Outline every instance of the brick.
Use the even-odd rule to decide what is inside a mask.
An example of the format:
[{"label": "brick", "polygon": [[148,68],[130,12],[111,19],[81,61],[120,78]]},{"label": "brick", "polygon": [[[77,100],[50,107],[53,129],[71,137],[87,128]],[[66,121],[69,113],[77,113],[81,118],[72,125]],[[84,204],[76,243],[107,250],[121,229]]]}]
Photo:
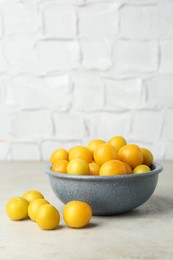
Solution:
[{"label": "brick", "polygon": [[102,108],[104,101],[104,94],[105,96],[103,84],[100,78],[93,73],[83,73],[73,79],[74,84],[73,97],[73,104],[72,109],[79,111],[91,112],[96,110]]},{"label": "brick", "polygon": [[132,120],[131,135],[129,136],[133,139],[138,141],[145,140],[145,142],[153,142],[159,138],[161,129],[162,117],[162,113],[157,111],[147,110],[143,110],[139,111],[136,111]]},{"label": "brick", "polygon": [[158,35],[158,28],[159,16],[158,9],[155,5],[151,6],[128,5],[127,5],[125,5],[121,8],[120,13],[120,31],[121,37],[127,38],[130,39],[140,39],[138,40],[145,39],[152,39],[157,37]]},{"label": "brick", "polygon": [[35,49],[35,41],[34,37],[25,37],[21,36],[23,37],[17,37],[7,38],[4,43],[4,50],[5,56],[8,62],[8,67],[9,65],[8,71],[13,74],[17,74],[25,72],[34,72],[35,74],[37,67],[37,61]]},{"label": "brick", "polygon": [[166,140],[173,141],[173,119],[172,121],[173,115],[173,109],[167,109],[165,112],[164,117],[164,121],[163,126],[164,124],[163,131],[163,136],[164,140]]},{"label": "brick", "polygon": [[11,148],[12,159],[15,160],[30,160],[35,161],[40,160],[40,156],[39,149],[37,144],[27,143],[12,143]]},{"label": "brick", "polygon": [[152,42],[150,42],[128,41],[123,40],[115,42],[113,49],[113,51],[114,69],[121,72],[143,72],[143,73],[156,71],[158,67],[158,47],[156,43],[151,41]]},{"label": "brick", "polygon": [[30,140],[34,141],[34,140],[38,141],[45,137],[50,136],[53,134],[52,124],[50,115],[49,111],[45,110],[35,110],[30,111],[21,111],[11,116],[12,126],[12,131],[13,135],[16,140],[21,140],[30,141]]},{"label": "brick", "polygon": [[53,113],[53,122],[54,120],[56,138],[60,139],[64,139],[77,140],[82,139],[87,133],[86,131],[84,119],[82,115],[75,113],[76,114],[65,113],[61,113],[55,112],[57,113]]},{"label": "brick", "polygon": [[80,60],[79,53],[79,47],[77,42],[73,41],[40,41],[38,44],[38,49],[37,47],[38,52],[39,62],[40,69],[43,73],[48,72],[60,70],[60,71],[65,70],[72,69],[76,69],[79,65],[79,58]]},{"label": "brick", "polygon": [[145,81],[145,87],[146,85],[148,95],[147,96],[147,103],[148,103],[150,107],[156,108],[169,107],[173,107],[173,94],[172,89],[173,75],[158,75]]},{"label": "brick", "polygon": [[64,74],[65,75],[54,76],[40,77],[25,75],[20,76],[12,78],[6,82],[7,96],[6,100],[7,104],[13,108],[25,109],[44,108],[46,107],[50,109],[67,110],[68,107],[71,100],[71,84],[68,75]]},{"label": "brick", "polygon": [[100,113],[93,113],[87,117],[87,127],[88,127],[91,138],[92,139],[98,138],[101,139],[107,140],[116,135],[122,135],[126,138],[129,135],[131,117],[130,113],[113,113],[104,112]]},{"label": "brick", "polygon": [[72,6],[66,6],[54,4],[49,4],[48,6],[47,4],[43,10],[43,19],[44,29],[44,33],[46,37],[52,37],[63,38],[67,39],[70,38],[74,38],[76,35],[76,22],[77,22],[75,10]]},{"label": "brick", "polygon": [[1,76],[0,79],[0,114],[1,112],[4,113],[8,112],[5,110],[7,109],[6,106],[6,89],[3,82],[3,78]]},{"label": "brick", "polygon": [[172,73],[173,71],[173,41],[164,41],[160,43],[160,48],[161,56],[160,67],[159,71],[162,73]]},{"label": "brick", "polygon": [[153,154],[154,158],[154,161],[160,160],[164,160],[163,159],[165,155],[166,147],[165,148],[165,143],[163,142],[159,139],[160,140],[156,140],[156,142],[155,142],[151,145],[151,149],[150,147],[150,145],[148,149],[150,149]]},{"label": "brick", "polygon": [[109,4],[108,3],[106,4],[100,4],[88,6],[82,6],[79,10],[79,14],[78,12],[79,18],[79,35],[83,37],[95,38],[100,37],[104,38],[107,37],[112,37],[116,35],[118,31],[118,22],[119,22],[117,9],[118,5],[113,3]]},{"label": "brick", "polygon": [[168,2],[169,3],[164,3],[164,1],[161,3],[160,3],[158,7],[159,11],[159,18],[158,27],[159,35],[160,39],[173,39],[173,5],[172,1]]},{"label": "brick", "polygon": [[170,142],[166,143],[166,150],[164,158],[166,160],[172,160],[173,150],[173,142]]},{"label": "brick", "polygon": [[106,109],[115,110],[119,110],[119,111],[123,110],[136,108],[141,106],[143,99],[143,94],[141,80],[139,79],[126,79],[122,80],[104,79],[105,91],[105,107]]},{"label": "brick", "polygon": [[1,111],[4,101],[4,88],[3,84],[1,80],[2,80],[0,76],[0,111]]},{"label": "brick", "polygon": [[5,1],[2,8],[3,12],[4,26],[5,34],[7,35],[20,34],[27,34],[37,32],[39,27],[39,22],[36,3],[35,5],[34,2],[30,1],[21,2]]},{"label": "brick", "polygon": [[120,15],[121,19],[120,20],[120,28],[121,36],[126,38],[133,39],[169,39],[173,39],[173,15],[172,17],[173,9],[173,3],[166,3],[162,2],[157,5],[147,5],[143,6],[137,5],[125,5],[121,8]]},{"label": "brick", "polygon": [[80,44],[81,44],[82,58],[83,58],[82,65],[87,69],[93,69],[106,70],[110,68],[111,67],[110,48],[108,42],[101,41],[97,40],[82,40]]},{"label": "brick", "polygon": [[79,145],[81,142],[81,140],[76,141],[70,140],[64,140],[66,141],[60,140],[44,140],[41,144],[41,159],[47,161],[49,161],[51,155],[53,151],[57,149],[62,148],[66,149],[67,151],[72,147]]},{"label": "brick", "polygon": [[9,143],[6,141],[4,141],[0,140],[0,161],[8,160],[9,159],[10,149]]},{"label": "brick", "polygon": [[3,73],[7,71],[7,65],[4,55],[4,49],[3,44],[0,40],[0,73]]},{"label": "brick", "polygon": [[0,40],[2,38],[3,32],[3,26],[2,19],[1,8],[0,11]]},{"label": "brick", "polygon": [[[110,1],[110,3],[115,1],[113,0],[105,0],[107,1],[99,0],[84,0],[85,3],[90,4],[99,4],[104,2],[109,3]],[[118,3],[117,4],[118,6]],[[120,4],[121,6],[121,3]]]},{"label": "brick", "polygon": [[[63,5],[66,4],[83,5],[84,4],[86,0],[57,0],[53,2],[57,2],[55,3],[60,5],[63,4]],[[51,1],[48,0],[37,0],[37,2],[41,2],[39,3],[43,4]]]},{"label": "brick", "polygon": [[4,110],[0,110],[0,141],[4,141],[3,142],[7,140],[8,140],[8,139],[10,136],[11,130],[11,126],[9,114],[8,112]]}]

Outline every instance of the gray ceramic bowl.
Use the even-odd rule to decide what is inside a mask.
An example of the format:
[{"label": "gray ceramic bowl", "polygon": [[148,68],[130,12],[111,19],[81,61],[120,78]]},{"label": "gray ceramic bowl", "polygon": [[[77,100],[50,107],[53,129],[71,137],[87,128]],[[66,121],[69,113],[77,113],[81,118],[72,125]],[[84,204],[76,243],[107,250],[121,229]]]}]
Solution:
[{"label": "gray ceramic bowl", "polygon": [[153,163],[151,172],[140,174],[134,174],[115,176],[86,176],[72,175],[60,173],[53,172],[50,165],[46,168],[46,172],[49,176],[50,185],[56,196],[65,204],[69,201],[73,200],[77,200],[84,201],[90,204],[93,211],[93,215],[114,215],[124,213],[129,211],[141,205],[148,200],[154,191],[157,184],[158,178],[158,174],[163,170],[162,166],[157,163]]}]

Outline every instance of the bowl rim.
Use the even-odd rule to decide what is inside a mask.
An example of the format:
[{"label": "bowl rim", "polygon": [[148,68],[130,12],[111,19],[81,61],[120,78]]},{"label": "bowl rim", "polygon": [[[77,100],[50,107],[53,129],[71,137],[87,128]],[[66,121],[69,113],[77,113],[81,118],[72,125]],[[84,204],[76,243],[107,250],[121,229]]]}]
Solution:
[{"label": "bowl rim", "polygon": [[100,176],[82,175],[66,174],[52,171],[51,168],[51,164],[48,164],[45,169],[45,173],[49,175],[50,176],[56,177],[60,179],[73,180],[93,181],[100,181],[111,180],[109,181],[116,180],[125,180],[142,178],[151,177],[158,174],[163,170],[163,166],[158,163],[154,162],[153,163],[151,167],[154,168],[149,172],[144,173],[140,174],[127,174],[123,175],[107,176]]}]

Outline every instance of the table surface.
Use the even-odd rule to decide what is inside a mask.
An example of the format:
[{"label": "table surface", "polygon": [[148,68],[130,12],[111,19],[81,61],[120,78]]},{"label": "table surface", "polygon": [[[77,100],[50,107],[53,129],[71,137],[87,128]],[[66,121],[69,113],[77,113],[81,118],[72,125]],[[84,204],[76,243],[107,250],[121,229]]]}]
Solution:
[{"label": "table surface", "polygon": [[[43,172],[47,162],[0,162],[0,174],[1,178],[0,187],[0,260],[41,259],[68,259],[72,260],[83,259],[102,259],[107,260],[118,259],[173,259],[173,162],[168,162],[159,162],[163,165],[164,169],[160,174],[158,184],[154,193],[148,201],[138,208],[129,213],[117,216],[103,217],[93,217],[88,227],[81,229],[76,229],[68,228],[64,223],[62,216],[63,204],[56,198],[49,185],[48,176]],[[42,192],[47,200],[57,208],[61,215],[60,227],[53,231],[45,231],[40,229],[35,223],[30,220],[16,221],[11,221],[7,216],[5,212],[6,203],[10,198],[23,195],[24,192],[31,189],[36,189]]]}]

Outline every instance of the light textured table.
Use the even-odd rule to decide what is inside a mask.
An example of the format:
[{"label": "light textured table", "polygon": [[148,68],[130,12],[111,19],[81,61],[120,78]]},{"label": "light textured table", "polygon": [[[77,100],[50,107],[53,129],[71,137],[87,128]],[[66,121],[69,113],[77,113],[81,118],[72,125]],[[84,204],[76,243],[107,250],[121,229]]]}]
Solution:
[{"label": "light textured table", "polygon": [[158,184],[152,197],[147,202],[137,209],[127,214],[117,216],[105,217],[93,217],[90,225],[86,228],[77,230],[66,227],[61,217],[60,227],[53,231],[42,231],[34,222],[27,220],[16,222],[9,220],[5,212],[5,207],[8,200],[12,197],[21,195],[26,191],[30,189],[35,189],[40,190],[51,203],[62,213],[63,205],[54,195],[51,189],[48,181],[48,177],[44,172],[45,163],[29,162],[14,162],[16,163],[0,162],[0,260],[4,260],[9,259],[13,260],[28,259],[57,259],[61,260],[66,259],[74,260],[93,259],[102,259],[106,260],[117,259],[173,259],[173,162],[159,162],[164,166],[164,170],[160,175]]}]

